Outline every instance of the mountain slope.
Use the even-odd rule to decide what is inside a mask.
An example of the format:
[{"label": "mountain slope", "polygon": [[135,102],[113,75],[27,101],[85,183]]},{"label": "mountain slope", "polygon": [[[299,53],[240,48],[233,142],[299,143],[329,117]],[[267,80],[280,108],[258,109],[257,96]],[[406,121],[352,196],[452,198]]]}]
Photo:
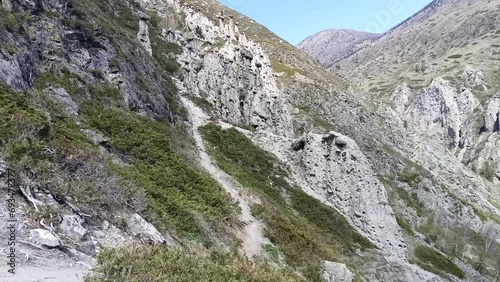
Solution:
[{"label": "mountain slope", "polygon": [[[20,258],[19,265],[34,269],[50,265],[78,265],[95,272],[87,281],[164,281],[231,280],[270,281],[324,281],[340,275],[342,280],[391,281],[436,281],[491,277],[499,244],[485,244],[497,226],[499,210],[490,199],[499,199],[494,184],[464,167],[444,146],[411,131],[394,112],[371,105],[356,89],[260,25],[215,1],[185,0],[93,1],[40,1],[2,0],[0,76],[0,114],[9,118],[0,121],[0,185],[8,187],[9,167],[20,172],[14,175],[20,186],[13,193],[1,188],[2,197],[15,199],[19,212],[19,252],[35,255]],[[10,237],[5,221],[1,222],[2,238]],[[1,241],[1,250],[8,251],[7,241]],[[483,272],[479,274],[465,264],[469,263]],[[1,205],[1,214],[8,214],[7,205]]]},{"label": "mountain slope", "polygon": [[331,70],[342,74],[362,89],[377,93],[382,91],[389,92],[397,82],[406,81],[418,86],[428,85],[432,77],[439,75],[445,76],[451,74],[453,70],[469,65],[481,69],[492,78],[491,60],[497,60],[498,31],[500,27],[498,10],[500,3],[496,1],[436,0],[414,16],[387,32],[374,42],[373,46],[368,47],[334,65]]},{"label": "mountain slope", "polygon": [[327,68],[329,68],[340,60],[349,56],[368,45],[380,35],[352,30],[326,30],[317,33],[305,39],[297,45],[297,47],[312,56],[318,59],[321,64]]}]

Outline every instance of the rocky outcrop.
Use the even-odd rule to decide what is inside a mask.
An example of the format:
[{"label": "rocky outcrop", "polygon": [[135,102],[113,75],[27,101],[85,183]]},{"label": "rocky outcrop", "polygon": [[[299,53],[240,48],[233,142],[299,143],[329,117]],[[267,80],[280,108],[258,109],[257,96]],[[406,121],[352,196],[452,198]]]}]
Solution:
[{"label": "rocky outcrop", "polygon": [[[134,236],[149,243],[161,244],[167,241],[163,236],[153,225],[149,223],[145,220],[138,214],[131,214],[127,220],[127,228],[131,233]],[[168,243],[173,244],[172,240]]]},{"label": "rocky outcrop", "polygon": [[[263,130],[267,130],[283,136],[291,136],[293,129],[290,111],[284,94],[278,86],[269,58],[260,45],[246,39],[245,35],[239,33],[237,27],[230,18],[221,18],[218,26],[203,14],[189,7],[180,5],[175,1],[169,3],[170,8],[174,8],[186,15],[185,21],[188,27],[188,31],[184,33],[166,30],[164,35],[168,40],[180,44],[183,48],[183,53],[178,60],[184,70],[184,78],[182,86],[184,92],[205,99],[212,104],[221,119],[233,124],[246,124]],[[169,7],[160,1],[150,1],[142,0],[144,7],[164,13]]]},{"label": "rocky outcrop", "polygon": [[394,108],[407,122],[412,123],[421,132],[439,140],[444,144],[449,145],[452,149],[459,144],[461,136],[462,126],[472,113],[479,106],[479,102],[469,89],[464,87],[458,90],[445,80],[440,78],[435,78],[430,86],[419,91],[414,94],[405,84],[401,85],[394,93],[392,97]]},{"label": "rocky outcrop", "polygon": [[139,24],[139,31],[137,35],[137,38],[146,51],[150,56],[152,55],[152,51],[151,42],[149,36],[149,30],[148,23],[149,17],[144,17],[140,19]]},{"label": "rocky outcrop", "polygon": [[297,152],[290,147],[294,140],[264,133],[257,133],[253,140],[266,150],[275,154],[285,163],[289,164],[293,174],[293,180],[308,193],[340,211],[361,233],[372,241],[390,256],[395,256],[405,260],[406,256],[406,247],[395,219],[393,210],[388,204],[387,194],[384,187],[379,181],[366,157],[353,140],[339,133],[332,132],[326,135],[313,134],[309,133],[304,136],[304,149]]},{"label": "rocky outcrop", "polygon": [[43,246],[49,247],[50,248],[54,248],[59,246],[60,244],[60,239],[50,232],[46,230],[42,229],[32,229],[34,230],[30,230],[30,236],[33,241]]}]

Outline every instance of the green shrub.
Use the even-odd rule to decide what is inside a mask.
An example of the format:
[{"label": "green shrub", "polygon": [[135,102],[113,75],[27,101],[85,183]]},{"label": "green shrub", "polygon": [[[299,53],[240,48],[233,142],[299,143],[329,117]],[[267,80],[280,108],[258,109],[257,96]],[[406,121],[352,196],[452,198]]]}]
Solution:
[{"label": "green shrub", "polygon": [[36,137],[36,136],[47,137],[45,133],[49,128],[49,124],[44,114],[40,111],[34,108],[22,94],[14,92],[4,85],[0,84],[0,116],[2,117],[0,120],[0,145],[5,146],[9,140],[16,138],[16,136],[24,135]]},{"label": "green shrub", "polygon": [[188,254],[175,250],[170,250],[161,246],[148,247],[144,246],[132,246],[118,249],[106,250],[98,255],[97,275],[86,278],[85,282],[112,281],[142,282],[146,281],[151,282],[173,281],[180,282],[207,281],[219,282],[236,281],[259,282],[291,282],[304,280],[288,270],[282,270],[263,263],[252,262],[241,256],[217,251],[213,251],[207,256]]},{"label": "green shrub", "polygon": [[7,30],[11,32],[18,32],[21,26],[20,22],[16,17],[16,16],[8,11],[2,6],[0,6],[0,30]]},{"label": "green shrub", "polygon": [[301,71],[300,69],[291,67],[275,59],[271,59],[271,64],[275,72],[280,73],[284,73],[286,77],[290,78],[293,77],[296,73],[300,73]]},{"label": "green shrub", "polygon": [[104,108],[96,103],[86,103],[83,108],[83,112],[90,126],[98,129],[110,137],[113,148],[116,152],[130,157],[130,164],[126,166],[116,166],[114,171],[124,179],[144,188],[148,194],[149,201],[148,210],[155,223],[164,228],[171,228],[185,235],[199,237],[202,232],[196,218],[198,213],[210,220],[221,222],[226,218],[233,219],[234,207],[229,198],[218,184],[205,173],[199,171],[190,166],[176,153],[168,139],[177,137],[168,135],[171,130],[167,123],[153,121],[135,114]]},{"label": "green shrub", "polygon": [[456,276],[460,278],[465,278],[465,273],[457,266],[453,262],[437,251],[431,248],[424,246],[418,246],[415,250],[415,256],[418,260],[418,264],[422,266],[425,269],[434,273],[440,274],[442,272],[448,273]]}]

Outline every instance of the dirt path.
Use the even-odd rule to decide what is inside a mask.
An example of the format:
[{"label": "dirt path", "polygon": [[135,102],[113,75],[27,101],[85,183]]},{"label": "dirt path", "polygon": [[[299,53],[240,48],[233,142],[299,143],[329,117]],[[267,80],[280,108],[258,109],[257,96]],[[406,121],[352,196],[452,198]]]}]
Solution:
[{"label": "dirt path", "polygon": [[200,163],[205,170],[228,192],[235,201],[239,203],[241,210],[240,220],[245,224],[245,228],[241,233],[239,237],[243,241],[242,248],[243,251],[250,259],[262,253],[262,246],[270,241],[263,236],[263,227],[261,223],[252,216],[248,202],[252,199],[245,198],[240,192],[243,187],[230,176],[215,165],[206,151],[204,143],[202,138],[198,131],[198,128],[208,123],[209,117],[198,107],[191,101],[186,98],[182,97],[183,104],[188,109],[193,126],[193,136],[199,151],[200,159]]},{"label": "dirt path", "polygon": [[16,274],[12,275],[13,274],[8,273],[8,267],[1,266],[0,269],[0,281],[5,282],[43,282],[47,281],[54,282],[79,282],[84,281],[84,278],[88,270],[84,270],[79,268],[49,267],[50,266],[36,267],[32,266],[20,267],[16,270]]}]

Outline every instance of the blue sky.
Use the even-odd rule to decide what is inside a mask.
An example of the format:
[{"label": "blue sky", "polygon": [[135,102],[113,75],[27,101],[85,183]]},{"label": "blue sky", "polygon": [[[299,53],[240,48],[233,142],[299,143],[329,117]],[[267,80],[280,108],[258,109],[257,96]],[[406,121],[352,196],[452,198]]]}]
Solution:
[{"label": "blue sky", "polygon": [[252,18],[292,44],[297,44],[308,36],[322,30],[334,28],[344,28],[371,32],[382,33],[404,20],[428,4],[432,0],[218,0],[224,4]]}]

